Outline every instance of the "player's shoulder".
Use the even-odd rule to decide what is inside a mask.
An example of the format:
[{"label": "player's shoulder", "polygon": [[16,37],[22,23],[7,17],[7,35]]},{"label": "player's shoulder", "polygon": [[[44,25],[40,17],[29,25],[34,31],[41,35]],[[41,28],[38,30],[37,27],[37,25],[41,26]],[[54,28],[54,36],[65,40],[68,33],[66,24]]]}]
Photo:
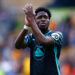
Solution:
[{"label": "player's shoulder", "polygon": [[63,36],[62,32],[58,31],[51,31],[51,35],[59,35],[63,37]]},{"label": "player's shoulder", "polygon": [[51,37],[55,38],[57,41],[60,37],[61,40],[63,40],[63,34],[59,31],[52,31],[51,33]]},{"label": "player's shoulder", "polygon": [[60,36],[58,35],[63,36],[61,32],[60,31],[56,31],[50,30],[44,35],[51,35],[49,36],[53,35],[57,35]]}]

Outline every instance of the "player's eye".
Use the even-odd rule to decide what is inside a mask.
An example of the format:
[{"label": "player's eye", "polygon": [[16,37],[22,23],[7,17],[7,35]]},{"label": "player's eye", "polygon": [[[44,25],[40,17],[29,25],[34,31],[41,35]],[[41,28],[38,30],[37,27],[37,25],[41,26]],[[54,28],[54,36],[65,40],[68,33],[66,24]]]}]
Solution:
[{"label": "player's eye", "polygon": [[38,16],[37,19],[41,19],[42,17],[43,16]]},{"label": "player's eye", "polygon": [[48,19],[48,17],[46,16],[43,17],[46,19]]}]

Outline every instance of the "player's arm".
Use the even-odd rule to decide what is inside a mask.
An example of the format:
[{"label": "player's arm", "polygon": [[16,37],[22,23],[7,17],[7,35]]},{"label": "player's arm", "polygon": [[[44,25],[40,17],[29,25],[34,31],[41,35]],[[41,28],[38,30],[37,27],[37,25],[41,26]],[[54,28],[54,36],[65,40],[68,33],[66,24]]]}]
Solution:
[{"label": "player's arm", "polygon": [[52,33],[51,35],[47,36],[43,35],[43,34],[39,29],[36,23],[34,22],[32,22],[31,26],[33,31],[35,35],[35,37],[38,41],[40,44],[45,44],[43,45],[47,44],[45,45],[55,44],[62,45],[63,37],[61,32],[57,31]]},{"label": "player's arm", "polygon": [[39,29],[35,21],[35,18],[33,12],[33,7],[30,5],[26,5],[24,11],[27,16],[27,19],[30,24],[31,27],[36,39],[37,39],[40,44],[53,44],[54,43],[53,39],[49,36],[44,36],[43,34]]},{"label": "player's arm", "polygon": [[39,29],[36,23],[34,22],[36,21],[32,21],[32,22],[31,26],[36,38],[40,44],[47,44],[45,45],[55,44],[62,45],[63,37],[62,33],[58,31],[54,32],[50,35],[49,36],[45,36]]},{"label": "player's arm", "polygon": [[26,46],[26,41],[25,43],[24,39],[28,31],[28,29],[27,28],[23,28],[19,34],[15,41],[15,48],[20,49],[21,48],[25,48]]},{"label": "player's arm", "polygon": [[40,30],[34,20],[33,20],[31,25],[34,35],[35,33],[35,38],[37,39],[40,44],[53,44],[54,43],[52,38],[49,36],[45,36]]}]

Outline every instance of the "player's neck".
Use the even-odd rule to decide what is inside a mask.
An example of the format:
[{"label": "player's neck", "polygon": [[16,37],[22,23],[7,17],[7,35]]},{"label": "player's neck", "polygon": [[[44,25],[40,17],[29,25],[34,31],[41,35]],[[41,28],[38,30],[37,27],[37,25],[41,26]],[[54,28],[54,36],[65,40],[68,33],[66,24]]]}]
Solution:
[{"label": "player's neck", "polygon": [[48,29],[41,29],[41,32],[44,34],[48,32],[50,30]]}]

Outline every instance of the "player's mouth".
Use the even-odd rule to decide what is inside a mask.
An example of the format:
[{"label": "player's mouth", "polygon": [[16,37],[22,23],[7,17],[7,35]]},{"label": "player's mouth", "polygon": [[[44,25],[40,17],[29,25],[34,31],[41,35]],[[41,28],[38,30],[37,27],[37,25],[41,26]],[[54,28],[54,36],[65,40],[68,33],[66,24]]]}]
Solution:
[{"label": "player's mouth", "polygon": [[45,26],[47,24],[45,23],[41,23],[41,26]]}]

